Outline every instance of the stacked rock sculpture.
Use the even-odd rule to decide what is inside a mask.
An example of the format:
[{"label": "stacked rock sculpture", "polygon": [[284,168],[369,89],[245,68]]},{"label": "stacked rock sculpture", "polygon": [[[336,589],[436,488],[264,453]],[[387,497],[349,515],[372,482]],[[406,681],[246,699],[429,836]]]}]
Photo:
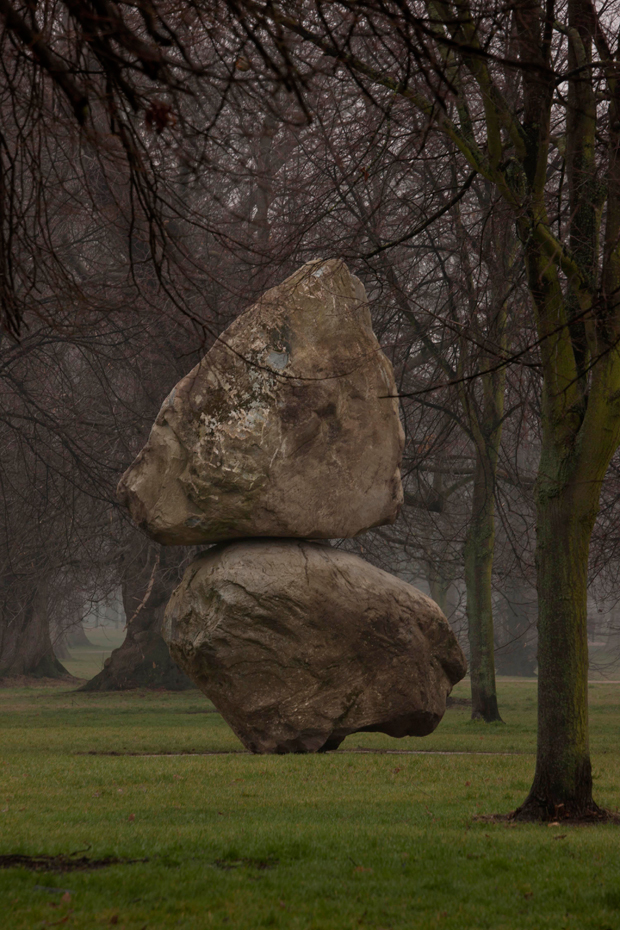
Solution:
[{"label": "stacked rock sculpture", "polygon": [[403,736],[429,734],[442,718],[448,693],[467,671],[463,654],[439,606],[417,589],[348,552],[332,548],[327,540],[355,536],[371,527],[394,522],[403,499],[400,472],[403,439],[392,369],[373,332],[364,287],[339,260],[309,262],[230,325],[203,359],[170,393],[159,413],[146,446],[119,482],[119,496],[138,525],[157,541],[168,544],[218,543],[193,561],[167,607],[163,631],[173,659],[213,702],[247,748],[255,752],[318,751],[335,748],[349,733],[364,730]]}]

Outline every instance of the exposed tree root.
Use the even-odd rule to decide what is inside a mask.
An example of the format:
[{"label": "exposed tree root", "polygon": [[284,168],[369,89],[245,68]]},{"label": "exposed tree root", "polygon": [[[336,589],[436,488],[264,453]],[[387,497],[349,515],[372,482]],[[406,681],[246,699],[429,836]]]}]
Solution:
[{"label": "exposed tree root", "polygon": [[572,812],[564,813],[560,811],[556,817],[550,816],[540,807],[537,814],[536,808],[529,806],[525,810],[525,806],[505,814],[474,815],[473,820],[477,822],[494,823],[502,823],[506,825],[515,825],[519,823],[540,823],[548,826],[589,825],[607,824],[611,823],[620,825],[620,812],[600,808],[596,805],[591,809],[586,809],[580,812]]}]

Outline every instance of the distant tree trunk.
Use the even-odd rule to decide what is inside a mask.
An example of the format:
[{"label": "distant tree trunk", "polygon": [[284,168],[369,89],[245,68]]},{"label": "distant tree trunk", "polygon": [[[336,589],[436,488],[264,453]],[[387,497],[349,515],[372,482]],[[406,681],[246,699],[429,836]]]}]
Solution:
[{"label": "distant tree trunk", "polygon": [[65,634],[65,640],[68,647],[79,647],[81,646],[92,647],[93,643],[88,638],[84,629],[82,619],[68,629]]},{"label": "distant tree trunk", "polygon": [[53,643],[53,651],[57,660],[64,661],[71,658],[71,656],[65,636],[58,636]]},{"label": "distant tree trunk", "polygon": [[19,577],[12,573],[7,573],[0,582],[2,600],[0,604],[0,678],[23,676],[55,678],[71,677],[55,656],[51,642],[48,609],[49,584],[46,578],[39,576],[38,584],[29,578]]},{"label": "distant tree trunk", "polygon": [[434,563],[429,562],[427,570],[427,579],[432,599],[438,604],[444,615],[448,615],[448,593],[452,582],[452,578],[448,577],[442,572],[441,567]]},{"label": "distant tree trunk", "polygon": [[502,593],[504,597],[505,606],[503,611],[504,621],[502,625],[502,635],[496,639],[496,669],[499,674],[519,676],[533,676],[536,669],[536,652],[533,640],[533,631],[536,599],[535,592],[519,579],[508,577],[504,582]]},{"label": "distant tree trunk", "polygon": [[71,659],[71,648],[80,647],[92,647],[93,645],[86,635],[81,617],[70,626],[61,630],[55,637],[53,643],[53,647],[54,653],[57,659],[62,660]]},{"label": "distant tree trunk", "polygon": [[194,686],[173,662],[160,632],[164,611],[173,589],[180,580],[178,569],[180,558],[178,549],[168,550],[151,543],[145,543],[137,555],[132,553],[125,556],[122,572],[122,590],[123,604],[127,620],[127,633],[124,643],[105,661],[103,670],[78,690],[85,691],[104,691],[127,690],[143,687],[184,690]]},{"label": "distant tree trunk", "polygon": [[[475,460],[471,515],[464,547],[464,554],[472,701],[472,719],[482,719],[488,722],[501,721],[497,699],[494,648],[494,629],[492,595],[492,577],[495,537],[495,498],[498,458],[501,439],[504,405],[505,369],[493,370],[490,354],[481,358],[481,375],[482,397],[481,402],[463,385],[460,391],[461,402],[475,446]],[[505,308],[500,306],[495,321],[498,345],[502,346],[505,339]]]},{"label": "distant tree trunk", "polygon": [[[427,562],[427,580],[431,596],[446,616],[449,610],[448,601],[448,593],[454,578],[454,567],[448,555],[447,546],[443,546],[440,552],[433,552]],[[447,498],[453,489],[444,489],[443,474],[438,468],[433,474],[432,493],[426,504],[427,508],[440,515],[445,512]]]},{"label": "distant tree trunk", "polygon": [[[495,265],[490,280],[494,311],[489,317],[485,329],[475,335],[480,350],[476,364],[479,375],[479,386],[471,386],[464,379],[458,388],[461,405],[475,449],[475,461],[471,516],[464,547],[464,553],[472,702],[472,719],[481,719],[487,722],[502,721],[498,707],[495,671],[492,578],[495,538],[495,500],[498,461],[504,412],[505,368],[496,366],[497,353],[507,350],[507,296],[506,283],[511,279],[514,265],[515,243],[510,224],[500,216],[496,225],[491,218],[489,185],[480,189],[480,197],[489,218],[484,244],[490,260]],[[452,212],[458,232],[471,317],[475,320],[477,312],[477,293],[469,257],[470,244],[461,217],[460,208],[457,204]],[[469,333],[464,331],[459,354],[459,374],[466,374],[471,349]]]},{"label": "distant tree trunk", "polygon": [[497,699],[494,651],[494,636],[492,594],[492,575],[495,533],[494,522],[494,505],[495,469],[478,453],[476,459],[471,518],[464,549],[465,575],[467,599],[468,632],[470,648],[470,667],[472,702],[472,719],[482,719],[488,722],[501,721]]}]

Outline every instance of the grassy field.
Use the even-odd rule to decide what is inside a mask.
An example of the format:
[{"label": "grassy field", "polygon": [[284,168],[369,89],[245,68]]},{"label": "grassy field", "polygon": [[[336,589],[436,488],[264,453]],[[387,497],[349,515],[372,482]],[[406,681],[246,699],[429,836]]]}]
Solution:
[{"label": "grassy field", "polygon": [[[525,797],[534,772],[535,683],[499,681],[504,726],[471,723],[467,706],[452,706],[435,734],[422,740],[395,740],[371,733],[349,737],[340,751],[324,755],[271,757],[247,755],[229,729],[199,693],[70,694],[59,687],[0,689],[0,722],[3,748],[0,763],[0,854],[114,857],[124,862],[92,871],[34,872],[21,868],[0,870],[0,927],[15,930],[57,926],[75,928],[262,928],[412,930],[416,928],[519,930],[523,928],[620,928],[620,828],[611,825],[591,827],[517,825],[479,821],[479,815],[510,811]],[[593,760],[597,801],[614,809],[620,805],[620,685],[596,683],[590,686]],[[366,752],[362,749],[426,751],[422,754]],[[466,683],[459,685],[454,696],[467,697]]]}]

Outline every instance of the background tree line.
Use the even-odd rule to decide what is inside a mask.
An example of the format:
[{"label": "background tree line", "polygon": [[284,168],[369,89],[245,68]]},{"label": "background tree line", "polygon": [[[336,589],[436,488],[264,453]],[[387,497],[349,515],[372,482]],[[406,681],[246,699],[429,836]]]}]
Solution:
[{"label": "background tree line", "polygon": [[[497,720],[493,613],[500,593],[507,602],[508,639],[527,644],[532,620],[524,607],[536,585],[538,614],[539,736],[536,777],[521,817],[594,811],[587,731],[587,585],[591,538],[599,589],[615,577],[615,458],[620,438],[620,160],[620,66],[613,6],[582,0],[539,2],[346,2],[112,3],[95,0],[20,5],[1,0],[4,81],[0,146],[0,289],[3,307],[7,433],[5,557],[7,604],[29,572],[46,588],[101,584],[102,566],[118,579],[120,553],[133,533],[113,505],[114,480],[139,445],[167,388],[258,293],[310,257],[339,255],[366,284],[378,334],[395,367],[407,435],[404,514],[400,522],[360,543],[368,555],[427,583],[442,605],[456,589],[465,595],[474,715]],[[162,556],[145,554],[135,573],[153,593]],[[27,583],[30,618],[45,615],[45,595]],[[19,595],[2,617],[6,629],[28,600]],[[119,333],[108,368],[104,333]],[[19,543],[24,517],[34,528]],[[24,348],[40,332],[39,348]]]}]

